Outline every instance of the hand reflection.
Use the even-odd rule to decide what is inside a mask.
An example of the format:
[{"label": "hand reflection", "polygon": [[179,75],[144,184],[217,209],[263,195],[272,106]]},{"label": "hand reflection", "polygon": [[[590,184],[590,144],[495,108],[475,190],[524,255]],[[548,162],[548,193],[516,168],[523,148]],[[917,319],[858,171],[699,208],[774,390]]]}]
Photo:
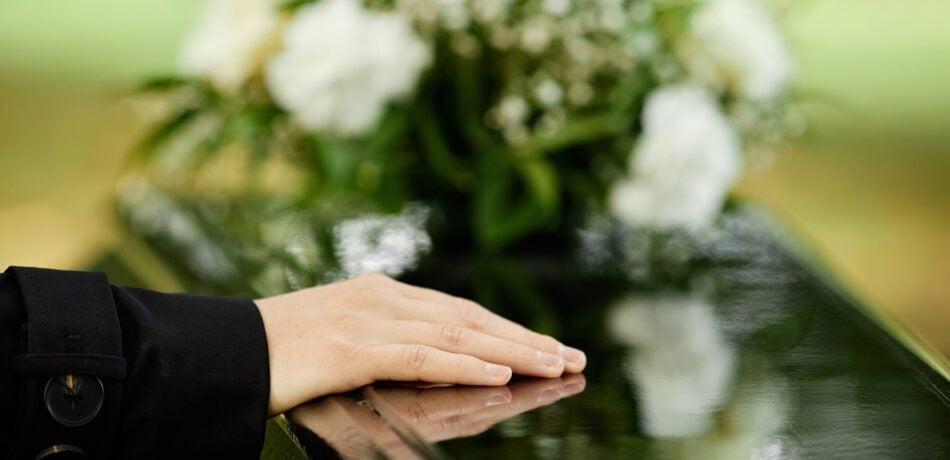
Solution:
[{"label": "hand reflection", "polygon": [[582,374],[574,374],[555,379],[541,379],[522,381],[503,387],[469,387],[459,386],[428,388],[374,385],[363,390],[360,398],[333,396],[322,398],[291,411],[289,417],[297,424],[310,430],[329,444],[345,458],[370,458],[379,451],[389,458],[424,458],[428,456],[423,442],[415,446],[413,441],[435,442],[479,434],[506,419],[582,392],[587,384]]},{"label": "hand reflection", "polygon": [[560,399],[580,393],[586,385],[583,375],[573,374],[561,378],[523,381],[504,387],[463,387],[459,386],[426,389],[391,387],[375,387],[367,390],[367,395],[373,405],[383,417],[389,419],[394,416],[409,423],[413,430],[426,441],[434,442],[479,434],[505,419],[555,402]]}]

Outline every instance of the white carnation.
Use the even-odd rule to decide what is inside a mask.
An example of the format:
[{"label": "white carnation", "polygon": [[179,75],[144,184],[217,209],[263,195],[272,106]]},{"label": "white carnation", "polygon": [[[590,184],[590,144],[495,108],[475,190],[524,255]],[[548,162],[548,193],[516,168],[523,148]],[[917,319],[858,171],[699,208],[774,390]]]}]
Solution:
[{"label": "white carnation", "polygon": [[430,61],[429,49],[413,30],[408,20],[398,14],[370,11],[363,8],[358,0],[326,0],[300,8],[288,26],[283,38],[283,49],[271,59],[266,68],[267,85],[275,100],[303,126],[313,130],[347,136],[364,133],[374,126],[388,103],[411,94],[424,68]]},{"label": "white carnation", "polygon": [[644,432],[656,437],[681,437],[694,436],[709,432],[714,427],[716,413],[728,395],[735,373],[735,351],[723,336],[712,306],[699,297],[680,295],[652,297],[633,297],[623,300],[611,310],[608,323],[611,334],[615,339],[630,346],[632,351],[625,361],[625,370],[639,392]]},{"label": "white carnation", "polygon": [[787,87],[792,74],[792,62],[770,15],[758,0],[707,0],[692,17],[690,24],[692,40],[685,48],[685,60],[691,71],[706,82],[733,87],[740,94],[751,99],[771,99],[783,93]]},{"label": "white carnation", "polygon": [[243,84],[263,63],[266,55],[275,43],[281,21],[277,13],[280,0],[208,0],[196,24],[186,38],[179,60],[182,71],[188,75],[207,79],[220,89],[231,91]]},{"label": "white carnation", "polygon": [[733,129],[721,112],[717,103],[709,93],[698,87],[676,85],[660,88],[648,97],[643,114],[643,132],[631,157],[631,176],[615,184],[608,198],[609,209],[620,220],[630,225],[663,228],[683,228],[695,231],[706,227],[714,221],[722,207],[725,197],[741,171],[740,143]]}]

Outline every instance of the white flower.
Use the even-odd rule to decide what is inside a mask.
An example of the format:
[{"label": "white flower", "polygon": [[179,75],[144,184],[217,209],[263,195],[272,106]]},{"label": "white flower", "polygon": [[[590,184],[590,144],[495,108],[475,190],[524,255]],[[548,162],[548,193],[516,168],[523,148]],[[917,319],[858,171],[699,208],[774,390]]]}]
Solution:
[{"label": "white flower", "polygon": [[300,8],[288,26],[283,38],[283,49],[271,59],[266,68],[267,84],[275,100],[292,114],[297,122],[309,129],[345,136],[363,134],[374,126],[388,103],[411,94],[423,69],[431,59],[429,49],[413,30],[407,19],[397,14],[365,10],[357,0],[324,0]]},{"label": "white flower", "polygon": [[631,346],[632,351],[626,361],[626,369],[640,396],[643,428],[648,435],[658,437],[681,437],[701,435],[714,428],[716,412],[728,396],[735,368],[735,351],[722,335],[712,306],[702,299],[694,296],[671,295],[647,298],[630,297],[622,301],[610,311],[608,323],[610,332],[616,340]]},{"label": "white flower", "polygon": [[740,94],[751,99],[770,99],[780,95],[786,90],[792,74],[791,59],[769,14],[758,0],[707,0],[692,17],[690,26],[692,38],[685,47],[685,61],[692,72],[705,82],[733,87]]},{"label": "white flower", "polygon": [[631,176],[614,185],[608,198],[609,209],[620,220],[630,225],[664,228],[683,228],[696,231],[709,226],[718,215],[727,193],[738,177],[741,170],[740,143],[732,127],[722,114],[716,101],[704,90],[698,87],[674,85],[658,89],[648,97],[643,114],[643,132],[632,154],[631,163]]},{"label": "white flower", "polygon": [[244,83],[263,63],[266,55],[276,42],[277,34],[281,20],[277,13],[280,0],[208,0],[195,26],[187,37],[179,59],[179,64],[185,74],[207,79],[222,90],[232,91]]}]

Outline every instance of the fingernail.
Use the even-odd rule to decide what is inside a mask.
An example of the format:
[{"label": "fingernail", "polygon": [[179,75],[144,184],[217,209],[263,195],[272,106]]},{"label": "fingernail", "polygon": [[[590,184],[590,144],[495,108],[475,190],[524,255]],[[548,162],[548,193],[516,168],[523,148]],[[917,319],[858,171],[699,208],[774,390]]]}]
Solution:
[{"label": "fingernail", "polygon": [[540,362],[549,367],[563,367],[564,361],[560,356],[554,355],[546,352],[538,351],[538,357]]},{"label": "fingernail", "polygon": [[487,373],[494,376],[499,377],[507,377],[511,372],[510,367],[493,364],[487,364],[486,369]]},{"label": "fingernail", "polygon": [[497,394],[490,398],[486,403],[486,407],[495,406],[510,403],[511,401],[511,396],[503,394]]},{"label": "fingernail", "polygon": [[567,347],[562,345],[561,355],[568,361],[574,363],[581,363],[586,361],[586,355],[580,350],[571,347]]}]

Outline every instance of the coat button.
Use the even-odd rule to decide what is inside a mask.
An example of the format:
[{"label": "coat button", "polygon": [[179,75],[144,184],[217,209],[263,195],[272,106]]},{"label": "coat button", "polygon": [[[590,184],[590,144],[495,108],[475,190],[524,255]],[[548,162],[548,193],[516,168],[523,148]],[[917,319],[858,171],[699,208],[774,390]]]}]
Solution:
[{"label": "coat button", "polygon": [[69,427],[77,427],[87,424],[97,416],[103,404],[104,398],[104,387],[100,379],[94,377],[69,374],[50,378],[45,387],[44,394],[45,403],[48,411],[53,418],[62,425]]},{"label": "coat button", "polygon": [[85,451],[78,447],[70,445],[54,445],[42,451],[34,457],[34,460],[84,460],[89,458]]}]

